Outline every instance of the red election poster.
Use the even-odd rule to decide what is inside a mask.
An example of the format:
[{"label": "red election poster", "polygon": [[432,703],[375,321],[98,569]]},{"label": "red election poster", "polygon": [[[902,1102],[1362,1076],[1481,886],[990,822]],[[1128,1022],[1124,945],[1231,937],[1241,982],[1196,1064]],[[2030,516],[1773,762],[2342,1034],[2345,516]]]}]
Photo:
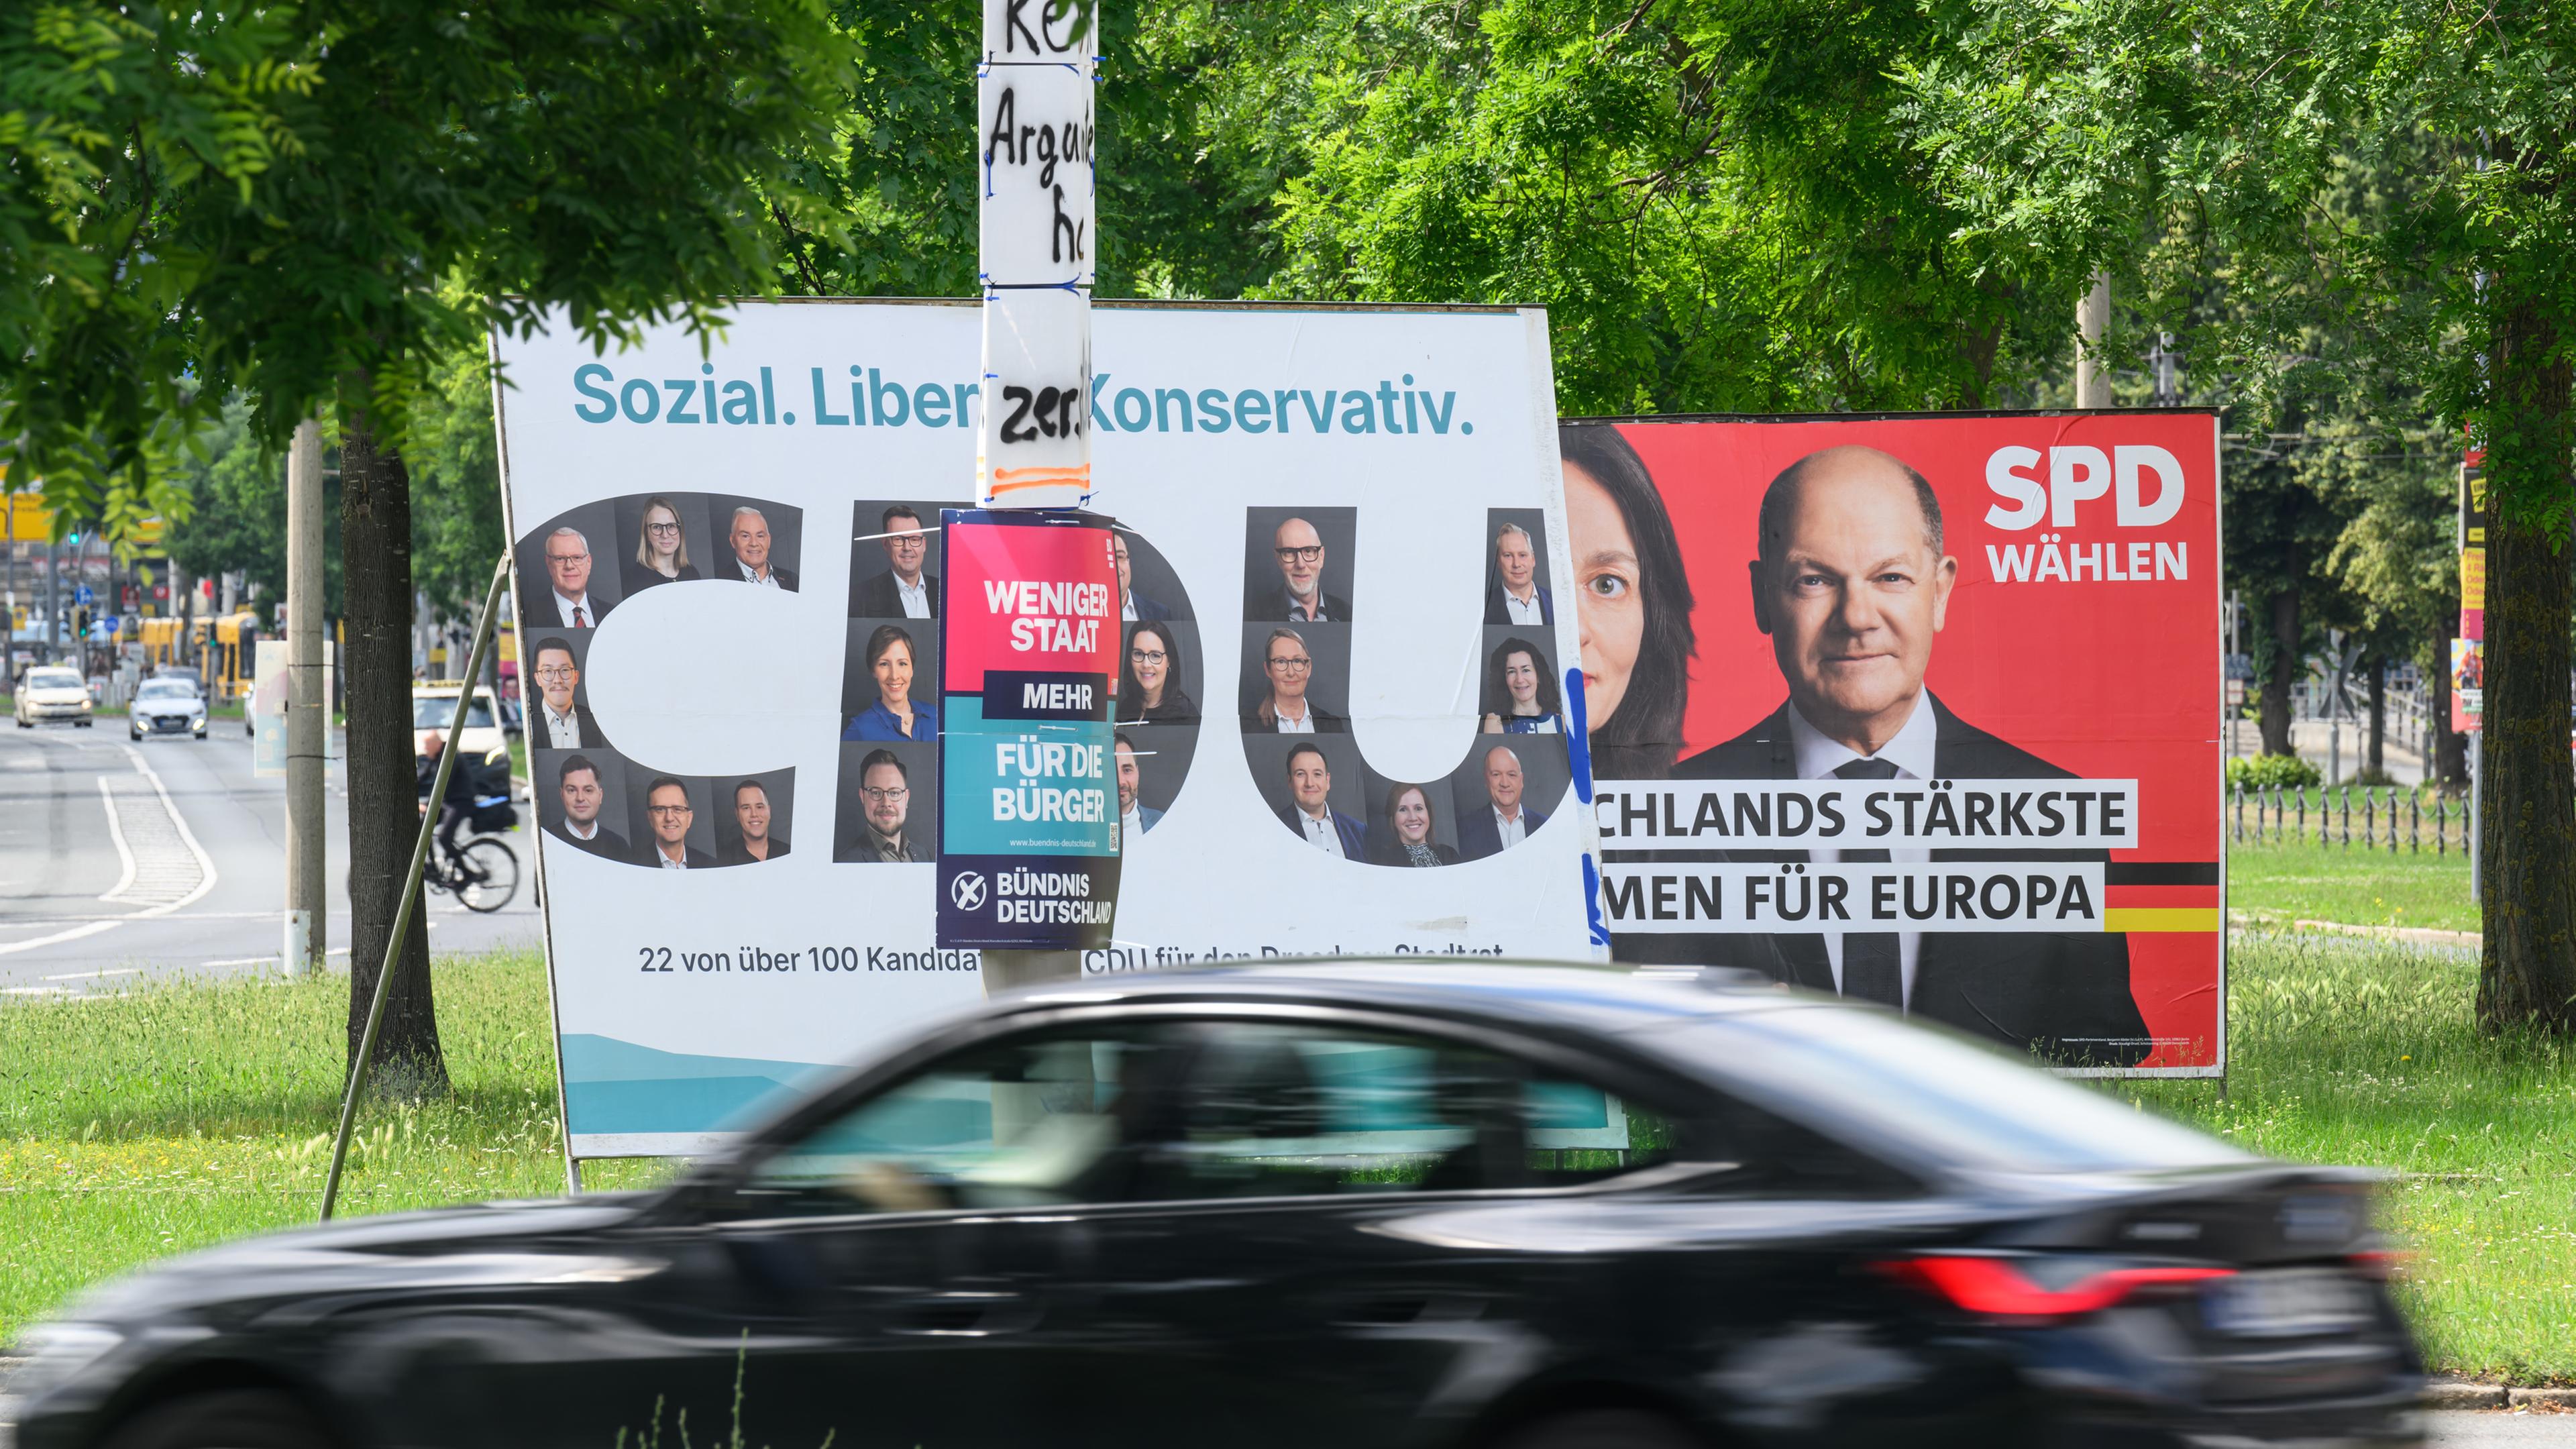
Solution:
[{"label": "red election poster", "polygon": [[1569,423],[1560,432],[1603,871],[1600,908],[1618,960],[1740,966],[1817,991],[1877,1001],[2076,1072],[2215,1075],[2224,1057],[2217,418],[2203,411],[2074,414],[1948,415]]}]

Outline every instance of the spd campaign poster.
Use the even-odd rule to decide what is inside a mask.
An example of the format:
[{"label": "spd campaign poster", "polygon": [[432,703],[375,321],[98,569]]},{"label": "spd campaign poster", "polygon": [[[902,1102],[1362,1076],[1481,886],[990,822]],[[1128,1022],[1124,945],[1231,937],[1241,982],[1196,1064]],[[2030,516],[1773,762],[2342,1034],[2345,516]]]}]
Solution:
[{"label": "spd campaign poster", "polygon": [[1618,960],[1743,966],[1792,984],[1880,1002],[2081,1073],[2216,1074],[2224,1060],[2217,418],[2178,410],[2070,415],[1961,415],[1596,423],[1565,426],[1561,446],[1595,768],[1605,916]]},{"label": "spd campaign poster", "polygon": [[940,946],[1035,950],[1095,950],[1113,941],[1119,858],[1114,693],[1124,632],[1118,626],[1117,545],[1108,519],[1086,514],[947,509],[941,513],[941,560],[950,604],[942,616],[941,798],[937,938]]},{"label": "spd campaign poster", "polygon": [[[991,564],[944,534],[944,511],[972,507],[982,355],[975,303],[804,302],[742,305],[707,344],[677,328],[648,331],[638,348],[594,350],[569,326],[495,341],[504,477],[553,1000],[571,1151],[577,1157],[701,1152],[835,1065],[981,995],[978,949],[938,943],[939,846],[971,791],[1062,789],[1084,796],[1081,821],[1039,818],[1049,841],[1118,843],[1115,917],[1082,959],[1091,974],[1343,951],[1595,959],[1584,871],[1592,821],[1573,788],[1577,603],[1562,505],[1545,315],[1508,309],[1109,305],[1097,310],[1088,416],[1113,598],[1071,611],[1082,680],[1049,680],[1033,708],[1079,713],[1074,684],[1106,679],[1108,750],[1067,783],[986,751],[972,783],[940,741],[962,718],[941,659],[953,610],[994,611]],[[1018,879],[1012,898],[1035,903],[1062,882]]]}]

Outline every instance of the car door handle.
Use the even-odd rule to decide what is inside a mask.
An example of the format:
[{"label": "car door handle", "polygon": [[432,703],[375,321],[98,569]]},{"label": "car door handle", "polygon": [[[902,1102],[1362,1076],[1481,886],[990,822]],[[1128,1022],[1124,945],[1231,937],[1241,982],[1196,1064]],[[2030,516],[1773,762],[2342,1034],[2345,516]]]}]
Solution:
[{"label": "car door handle", "polygon": [[1027,1331],[1035,1327],[1044,1314],[1040,1302],[1015,1291],[958,1291],[927,1294],[897,1302],[890,1311],[884,1330],[893,1335],[916,1337],[991,1337]]}]

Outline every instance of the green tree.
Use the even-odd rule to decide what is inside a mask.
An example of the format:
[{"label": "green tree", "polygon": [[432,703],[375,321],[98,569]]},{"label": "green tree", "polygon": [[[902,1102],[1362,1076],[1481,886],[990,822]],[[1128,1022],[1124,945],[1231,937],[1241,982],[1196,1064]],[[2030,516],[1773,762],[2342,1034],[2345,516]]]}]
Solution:
[{"label": "green tree", "polygon": [[2576,1029],[2576,777],[2569,764],[2570,468],[2576,449],[2570,366],[2576,319],[2576,19],[2566,5],[2456,6],[2425,0],[2366,0],[2326,7],[2123,1],[2077,7],[1963,0],[1938,9],[1952,44],[1901,72],[1915,99],[1905,118],[1974,232],[2089,266],[2118,265],[2144,236],[2185,235],[2235,260],[2233,327],[2213,330],[2205,346],[2234,360],[2250,393],[2297,377],[2317,329],[2346,340],[2348,363],[2421,387],[2433,415],[2485,444],[2491,481],[2487,685],[2481,806],[2483,939],[2480,1020]]},{"label": "green tree", "polygon": [[[556,314],[599,348],[654,320],[706,328],[727,297],[774,287],[781,227],[840,247],[841,227],[811,184],[838,164],[830,149],[852,78],[848,42],[808,0],[629,0],[591,7],[508,0],[467,10],[365,0],[210,9],[176,4],[65,0],[0,12],[0,234],[0,330],[0,435],[15,435],[20,462],[55,487],[150,493],[153,447],[202,425],[237,391],[252,400],[249,429],[274,449],[302,417],[328,411],[339,426],[353,933],[352,1054],[396,911],[414,820],[408,681],[415,570],[411,447],[444,365],[496,327],[523,331]],[[378,1062],[389,1084],[438,1091],[446,1082],[427,970],[425,923],[416,911],[398,963]]]}]

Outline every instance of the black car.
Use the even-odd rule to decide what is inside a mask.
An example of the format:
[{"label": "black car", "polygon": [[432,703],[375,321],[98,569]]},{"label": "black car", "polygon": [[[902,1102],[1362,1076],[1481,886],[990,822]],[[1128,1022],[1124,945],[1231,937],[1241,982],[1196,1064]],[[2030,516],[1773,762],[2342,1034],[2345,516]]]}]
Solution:
[{"label": "black car", "polygon": [[2085,1445],[2420,1442],[2418,1355],[2384,1288],[2366,1175],[2272,1163],[1895,1015],[1707,974],[1387,963],[1278,966],[1071,983],[1000,999],[849,1075],[666,1191],[376,1217],[183,1257],[95,1293],[39,1333],[15,1385],[18,1449],[675,1444],[728,1442],[782,1449],[1112,1445],[1273,1446]]}]

